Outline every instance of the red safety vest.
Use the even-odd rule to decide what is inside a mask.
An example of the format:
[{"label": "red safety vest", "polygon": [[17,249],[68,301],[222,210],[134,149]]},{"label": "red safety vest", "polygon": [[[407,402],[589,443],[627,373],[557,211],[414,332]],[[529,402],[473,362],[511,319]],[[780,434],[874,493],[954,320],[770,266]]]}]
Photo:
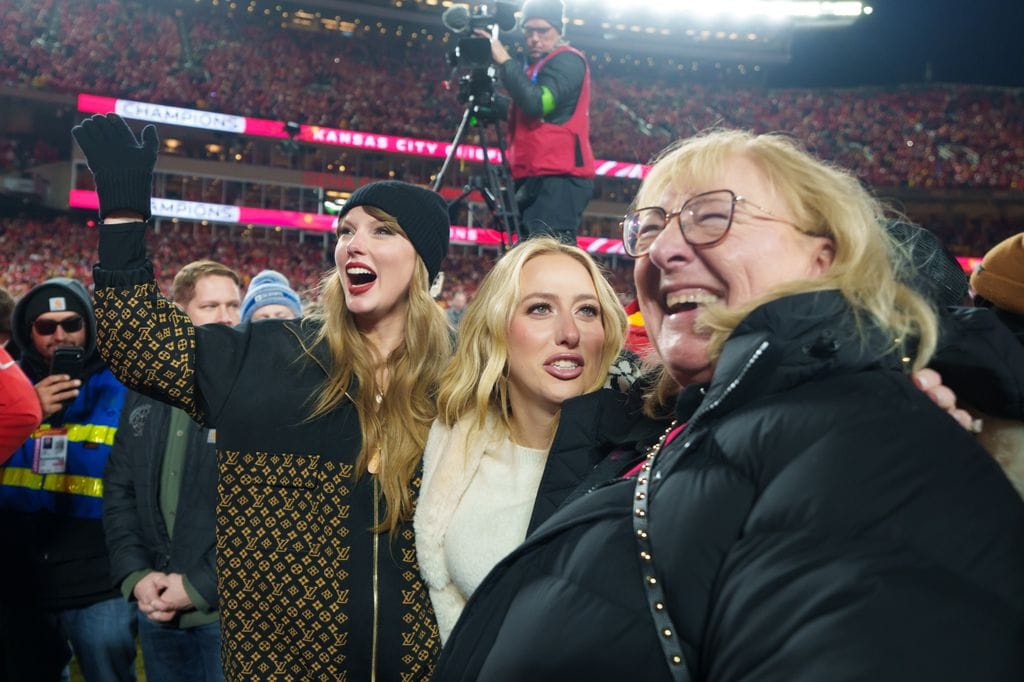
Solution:
[{"label": "red safety vest", "polygon": [[[538,74],[549,59],[564,52],[571,52],[583,59],[586,67],[585,75],[573,115],[566,123],[558,125],[535,119],[527,118],[513,102],[510,112],[510,140],[508,155],[513,178],[518,179],[534,176],[549,175],[567,175],[584,178],[595,177],[594,158],[589,139],[589,121],[590,77],[589,66],[583,54],[570,46],[560,46],[526,69],[527,74],[535,83]],[[583,165],[576,165],[578,148]]]}]

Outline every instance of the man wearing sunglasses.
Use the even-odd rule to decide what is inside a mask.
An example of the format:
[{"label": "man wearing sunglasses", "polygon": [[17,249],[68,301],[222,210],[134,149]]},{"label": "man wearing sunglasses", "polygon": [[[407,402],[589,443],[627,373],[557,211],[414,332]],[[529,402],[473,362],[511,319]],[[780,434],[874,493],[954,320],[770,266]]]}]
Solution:
[{"label": "man wearing sunglasses", "polygon": [[581,216],[593,193],[594,159],[589,139],[590,72],[585,56],[563,40],[564,8],[561,0],[527,0],[522,7],[522,27],[527,54],[525,70],[496,38],[491,40],[492,59],[513,103],[510,113],[508,154],[525,236],[551,234],[574,245]]},{"label": "man wearing sunglasses", "polygon": [[[124,602],[113,586],[102,525],[103,472],[110,452],[127,389],[107,369],[96,349],[96,325],[89,294],[80,281],[55,277],[33,288],[15,305],[11,333],[21,352],[20,365],[35,387],[43,413],[43,423],[0,469],[0,546],[5,554],[0,566],[0,658],[9,679],[58,680],[74,652],[86,680],[134,680],[135,622],[132,606]],[[70,347],[81,348],[81,359],[56,368],[54,358]]]}]

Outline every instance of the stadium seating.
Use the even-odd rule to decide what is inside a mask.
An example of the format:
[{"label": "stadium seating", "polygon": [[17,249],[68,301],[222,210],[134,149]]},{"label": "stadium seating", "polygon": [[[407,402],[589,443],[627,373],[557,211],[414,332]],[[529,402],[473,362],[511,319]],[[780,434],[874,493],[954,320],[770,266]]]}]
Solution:
[{"label": "stadium seating", "polygon": [[[274,19],[238,11],[231,17],[205,3],[152,3],[133,0],[0,0],[5,30],[0,32],[0,84],[47,94],[70,95],[82,92],[279,120],[441,140],[451,139],[463,109],[453,93],[443,88],[445,39],[440,29],[417,30],[362,23],[350,34],[285,30]],[[599,158],[643,163],[676,138],[708,127],[721,125],[790,133],[819,155],[856,171],[868,186],[942,195],[945,190],[1012,191],[1024,189],[1024,90],[948,84],[846,89],[765,89],[752,80],[735,82],[695,78],[663,65],[623,64],[591,54],[594,95],[591,108],[593,145]],[[164,221],[152,245],[164,285],[185,261],[210,256],[238,268],[247,277],[268,266],[286,273],[298,289],[314,293],[319,275],[331,265],[332,255],[317,236],[300,244],[294,233],[221,226],[177,225]],[[52,218],[0,218],[0,247],[9,255],[0,274],[0,284],[18,293],[44,277],[63,273],[89,281],[95,236],[77,214]],[[1019,216],[992,211],[982,216],[938,211],[914,217],[936,232],[959,255],[978,255],[1007,235],[1020,231]],[[177,182],[168,197],[307,211],[309,200],[285,189],[248,183],[238,192],[214,184]],[[281,154],[277,142],[238,141],[239,162],[325,173],[338,164],[338,148],[305,147],[302,155]],[[24,133],[0,133],[0,175],[70,158],[70,150]],[[355,152],[358,176],[370,176],[386,167],[403,179],[427,183],[432,165]],[[448,292],[457,287],[473,291],[488,262],[475,249],[460,248],[448,262]],[[636,182],[605,179],[597,184],[597,197],[615,204],[628,203]],[[588,214],[579,230],[582,235],[617,237],[616,218]],[[228,148],[213,155],[200,143],[183,145],[176,154],[236,163]],[[616,263],[611,276],[625,299],[631,295],[629,264]],[[77,174],[76,188],[90,189],[88,173]],[[459,185],[470,170],[458,171],[449,184]]]},{"label": "stadium seating", "polygon": [[[441,85],[445,76],[443,33],[397,31],[367,24],[352,36],[282,29],[264,17],[250,17],[240,10],[233,18],[206,8],[112,0],[85,0],[73,3],[0,0],[0,12],[9,28],[0,34],[0,81],[58,92],[85,92],[267,118],[382,133],[448,140],[456,129],[462,106]],[[954,187],[1021,189],[1024,182],[1024,93],[1019,89],[934,85],[893,88],[770,90],[747,84],[695,82],[664,66],[606,67],[594,54],[593,143],[597,157],[625,161],[646,161],[674,139],[711,126],[722,125],[791,133],[819,155],[856,170],[869,185],[938,189]]]}]

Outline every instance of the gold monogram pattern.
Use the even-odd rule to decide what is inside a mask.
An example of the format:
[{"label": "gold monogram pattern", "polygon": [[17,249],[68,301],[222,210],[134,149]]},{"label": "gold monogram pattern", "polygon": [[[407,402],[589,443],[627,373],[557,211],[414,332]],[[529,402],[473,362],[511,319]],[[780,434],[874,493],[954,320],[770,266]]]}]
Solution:
[{"label": "gold monogram pattern", "polygon": [[[396,548],[397,554],[401,556],[403,589],[402,607],[405,612],[401,617],[403,628],[401,632],[402,662],[409,672],[400,671],[400,677],[403,682],[422,679],[429,680],[441,649],[441,642],[438,627],[426,584],[421,579],[414,543],[415,535],[411,523],[407,523],[401,531],[401,543]],[[418,496],[422,480],[418,474],[411,483],[414,498]]]},{"label": "gold monogram pattern", "polygon": [[103,358],[120,381],[130,388],[172,403],[182,408],[195,419],[201,421],[193,396],[195,357],[195,330],[188,317],[160,295],[154,281],[122,289],[111,287],[97,288],[94,295],[97,321],[97,345]]},{"label": "gold monogram pattern", "polygon": [[[351,602],[358,595],[365,605],[370,581],[356,581],[352,574],[380,570],[382,590],[378,671],[389,671],[379,679],[428,680],[440,649],[440,638],[425,586],[420,579],[411,526],[404,526],[394,538],[383,536],[380,565],[374,568],[372,553],[351,555],[356,534],[368,534],[372,512],[354,508],[353,492],[356,486],[353,465],[318,455],[239,451],[231,448],[241,427],[248,433],[265,425],[218,424],[217,562],[225,675],[230,681],[355,680],[368,676],[350,666],[350,658],[369,659],[369,652],[352,652],[353,640],[365,640],[372,614],[352,611]],[[97,340],[104,358],[124,384],[182,407],[195,418],[201,418],[193,396],[195,377],[195,330],[186,316],[160,296],[154,282],[123,289],[108,287],[96,290]],[[418,492],[420,480],[413,480],[413,493]]]},{"label": "gold monogram pattern", "polygon": [[[366,583],[353,583],[350,561],[370,561],[370,556],[351,557],[350,534],[362,530],[350,527],[350,497],[353,486],[353,466],[313,456],[225,451],[220,454],[217,555],[222,607],[222,629],[226,676],[235,680],[348,680],[349,641],[353,627],[362,627],[370,620],[347,610],[352,590],[369,589]],[[401,576],[399,619],[384,617],[381,633],[382,653],[388,652],[387,640],[398,638],[401,648],[401,680],[428,679],[440,648],[436,625],[418,570],[411,528],[403,528],[394,549]],[[381,571],[389,570],[390,558],[383,558]],[[386,595],[382,595],[382,607],[386,607]]]}]

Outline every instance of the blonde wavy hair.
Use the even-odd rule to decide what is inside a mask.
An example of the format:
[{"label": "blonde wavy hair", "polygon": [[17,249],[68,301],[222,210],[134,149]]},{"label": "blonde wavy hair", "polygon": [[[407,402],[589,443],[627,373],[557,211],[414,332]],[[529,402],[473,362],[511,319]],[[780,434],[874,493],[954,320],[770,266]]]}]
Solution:
[{"label": "blonde wavy hair", "polygon": [[[467,415],[474,415],[474,427],[476,431],[483,429],[489,413],[495,415],[500,428],[509,433],[511,411],[508,380],[509,329],[521,297],[520,275],[525,264],[536,257],[547,255],[564,255],[580,263],[587,271],[594,285],[601,310],[601,320],[605,335],[601,358],[602,368],[609,368],[623,348],[627,322],[625,313],[614,291],[599,267],[586,251],[549,237],[535,237],[518,245],[500,259],[484,279],[461,319],[456,350],[441,378],[438,401],[438,419],[450,428]],[[607,379],[607,372],[600,372],[593,385],[587,387],[585,393],[599,389]]]},{"label": "blonde wavy hair", "polygon": [[[417,258],[409,288],[404,340],[387,358],[381,358],[357,327],[353,314],[347,309],[341,275],[335,267],[324,275],[321,284],[321,303],[306,319],[321,325],[314,344],[326,343],[332,360],[327,379],[313,397],[311,420],[329,413],[347,399],[355,405],[362,433],[362,446],[356,462],[356,476],[364,475],[373,453],[380,452],[378,476],[386,504],[386,513],[377,531],[393,531],[413,514],[410,483],[418,467],[430,426],[436,414],[436,391],[441,371],[451,354],[451,338],[446,316],[431,297],[428,290],[428,274],[422,259]],[[379,208],[364,206],[366,212],[404,236],[404,232],[394,217]],[[377,395],[383,392],[376,376],[382,363],[386,367],[388,379],[386,398],[378,404]]]},{"label": "blonde wavy hair", "polygon": [[[834,244],[834,258],[826,273],[820,278],[794,280],[740,307],[709,306],[697,320],[710,333],[709,356],[715,361],[729,335],[752,310],[768,301],[802,292],[838,289],[853,310],[861,337],[866,343],[865,323],[872,323],[891,334],[894,349],[905,353],[915,348],[911,364],[913,371],[925,366],[934,351],[937,337],[937,323],[934,309],[920,294],[900,283],[896,272],[911,267],[909,251],[891,238],[884,225],[893,214],[867,191],[852,173],[813,157],[790,138],[779,134],[758,135],[738,130],[711,130],[672,145],[660,154],[638,191],[635,206],[656,205],[670,186],[688,187],[720,177],[725,162],[738,156],[750,161],[762,172],[778,196],[791,208],[793,221],[805,234],[830,238]],[[663,370],[648,401],[648,412],[660,415],[681,387]],[[727,248],[728,236],[722,244]]]}]

